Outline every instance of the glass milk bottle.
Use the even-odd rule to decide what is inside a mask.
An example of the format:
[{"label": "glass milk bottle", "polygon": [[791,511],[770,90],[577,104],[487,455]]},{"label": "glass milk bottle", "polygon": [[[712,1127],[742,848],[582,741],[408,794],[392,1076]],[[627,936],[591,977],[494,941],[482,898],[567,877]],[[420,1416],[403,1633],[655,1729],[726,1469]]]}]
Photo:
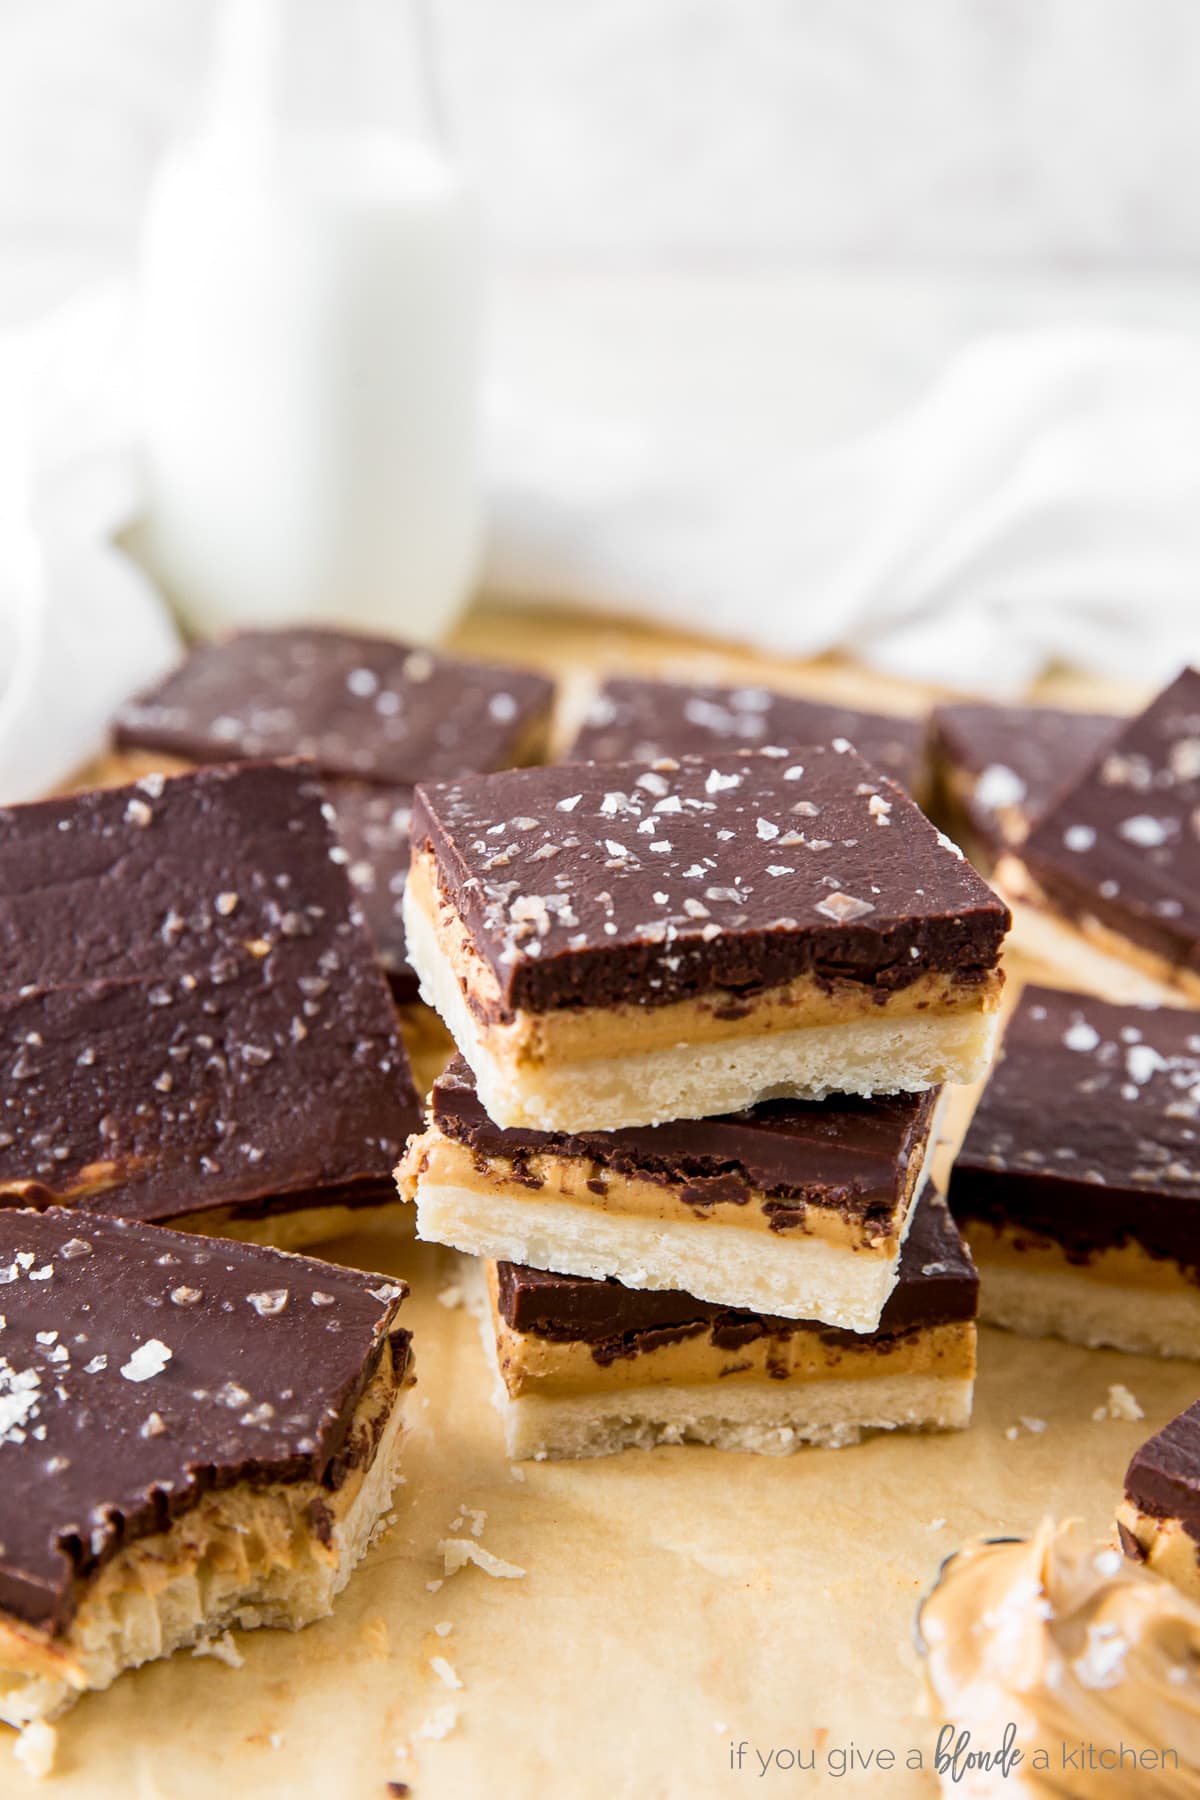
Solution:
[{"label": "glass milk bottle", "polygon": [[140,287],[141,401],[149,499],[142,544],[146,559],[192,630],[318,620],[430,639],[444,630],[469,593],[480,539],[475,437],[478,372],[479,253],[473,197],[437,131],[434,82],[418,0],[228,0],[219,39],[211,115],[199,135],[168,155],[154,185],[145,224]]}]

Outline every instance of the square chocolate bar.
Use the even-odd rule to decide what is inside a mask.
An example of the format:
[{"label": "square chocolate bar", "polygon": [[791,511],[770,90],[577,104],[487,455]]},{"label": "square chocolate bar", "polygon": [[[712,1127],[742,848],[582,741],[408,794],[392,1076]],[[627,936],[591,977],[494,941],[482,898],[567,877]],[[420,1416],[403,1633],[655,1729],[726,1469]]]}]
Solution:
[{"label": "square chocolate bar", "polygon": [[58,1203],[144,1219],[309,1241],[349,1222],[355,1210],[393,1201],[389,1171],[419,1113],[391,998],[340,862],[322,789],[303,767],[267,764],[224,767],[0,811],[0,1199],[11,1205]]},{"label": "square chocolate bar", "polygon": [[949,1200],[982,1274],[981,1317],[1018,1331],[1147,1354],[1200,1358],[1200,1013],[1164,1008],[1116,1006],[1076,994],[1034,987],[1026,989],[1005,1031],[1003,1048],[977,1108],[951,1178]]},{"label": "square chocolate bar", "polygon": [[1192,1600],[1200,1603],[1200,1400],[1171,1421],[1136,1452],[1126,1473],[1124,1498],[1117,1511],[1118,1533],[1126,1553],[1171,1581]]},{"label": "square chocolate bar", "polygon": [[458,1057],[433,1085],[427,1131],[411,1140],[398,1174],[402,1193],[416,1202],[419,1236],[477,1255],[592,1277],[614,1277],[629,1287],[685,1291],[705,1301],[827,1323],[859,1332],[874,1331],[897,1278],[901,1249],[925,1178],[935,1136],[939,1091],[892,1096],[768,1101],[742,1114],[616,1131],[567,1134],[498,1128],[485,1113],[466,1062]]},{"label": "square chocolate bar", "polygon": [[653,762],[665,756],[710,755],[736,750],[847,740],[864,758],[914,796],[921,797],[925,786],[925,722],[870,712],[751,686],[731,687],[692,685],[632,678],[613,678],[603,683],[590,702],[572,744],[564,754],[563,761]]},{"label": "square chocolate bar", "polygon": [[875,1332],[868,1335],[706,1303],[685,1293],[632,1290],[613,1280],[588,1280],[505,1263],[486,1265],[487,1294],[481,1321],[486,1351],[493,1362],[509,1457],[520,1459],[589,1457],[664,1444],[703,1443],[726,1449],[784,1456],[809,1443],[837,1448],[856,1443],[869,1430],[959,1429],[969,1424],[975,1375],[977,1277],[942,1199],[930,1193],[921,1200],[901,1257],[900,1275]]},{"label": "square chocolate bar", "polygon": [[1200,671],[1188,669],[1106,745],[1078,781],[1054,802],[1018,849],[1004,856],[996,868],[997,883],[1022,909],[1022,941],[1073,982],[1120,1000],[1200,1001]]},{"label": "square chocolate bar", "polygon": [[963,703],[942,705],[932,712],[930,728],[935,798],[933,811],[948,831],[979,862],[990,863],[1007,847],[1019,844],[1060,790],[1072,786],[1090,765],[1103,744],[1115,735],[1121,722],[1116,716],[1050,708]]},{"label": "square chocolate bar", "polygon": [[409,1334],[395,1323],[405,1287],[371,1275],[241,1243],[204,1239],[134,1223],[52,1210],[0,1210],[0,1461],[0,1719],[15,1725],[56,1715],[85,1691],[107,1687],[121,1671],[218,1635],[231,1626],[300,1626],[326,1614],[391,1504],[402,1434],[402,1397],[412,1378]]},{"label": "square chocolate bar", "polygon": [[903,793],[851,751],[819,746],[644,765],[571,765],[512,772],[416,790],[413,820],[413,863],[404,904],[409,951],[426,999],[439,1011],[475,1074],[481,1101],[495,1124],[551,1131],[606,1130],[737,1111],[767,1098],[905,1092],[975,1077],[987,1063],[1003,979],[998,964],[1008,911]]}]

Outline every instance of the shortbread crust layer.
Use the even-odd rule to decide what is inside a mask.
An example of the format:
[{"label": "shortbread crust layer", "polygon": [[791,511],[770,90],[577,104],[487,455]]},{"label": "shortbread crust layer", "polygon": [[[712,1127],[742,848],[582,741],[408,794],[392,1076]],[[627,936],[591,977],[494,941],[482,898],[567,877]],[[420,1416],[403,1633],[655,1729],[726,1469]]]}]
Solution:
[{"label": "shortbread crust layer", "polygon": [[1098,1251],[1085,1262],[1070,1258],[1063,1246],[1048,1239],[1033,1238],[1026,1230],[961,1219],[959,1224],[981,1274],[980,1321],[1036,1337],[1055,1337],[1091,1348],[1109,1347],[1134,1354],[1200,1360],[1200,1286],[1187,1278],[1175,1263],[1151,1257],[1135,1243]]},{"label": "shortbread crust layer", "polygon": [[1200,1602],[1200,1544],[1176,1518],[1156,1516],[1141,1510],[1126,1497],[1117,1507],[1116,1518],[1121,1543],[1126,1552],[1169,1581],[1192,1600]]},{"label": "shortbread crust layer", "polygon": [[994,1038],[1003,977],[998,969],[979,982],[935,973],[879,999],[877,990],[801,977],[730,1007],[728,994],[645,1009],[632,1005],[517,1014],[510,1022],[489,1019],[478,998],[495,987],[491,971],[471,949],[466,928],[448,901],[440,897],[431,857],[416,858],[404,898],[409,956],[420,977],[423,998],[440,1014],[476,1076],[481,1099],[497,1125],[551,1130],[610,1130],[738,1111],[775,1097],[820,1099],[833,1092],[865,1094],[911,1092],[948,1082],[974,1081],[986,1066]]}]

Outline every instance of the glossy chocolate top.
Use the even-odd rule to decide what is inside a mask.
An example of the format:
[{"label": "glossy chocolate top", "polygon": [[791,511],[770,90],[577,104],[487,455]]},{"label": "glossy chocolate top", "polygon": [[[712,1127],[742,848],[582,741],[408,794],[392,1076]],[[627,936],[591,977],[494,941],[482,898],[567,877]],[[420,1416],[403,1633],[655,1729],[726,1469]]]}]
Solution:
[{"label": "glossy chocolate top", "polygon": [[403,1366],[409,1338],[393,1324],[405,1287],[369,1274],[232,1241],[206,1239],[54,1209],[0,1213],[0,1610],[50,1632],[65,1630],[86,1580],[125,1544],[162,1530],[209,1489],[305,1479],[336,1489],[349,1463],[367,1449],[350,1438],[352,1416],[389,1334]]},{"label": "glossy chocolate top", "polygon": [[243,757],[306,755],[324,774],[367,778],[404,786],[473,769],[501,767],[521,757],[530,739],[545,731],[553,698],[553,684],[532,672],[469,661],[390,640],[326,629],[252,630],[194,648],[171,677],[122,707],[113,724],[117,745],[163,751],[201,762]]},{"label": "glossy chocolate top", "polygon": [[924,722],[863,711],[755,687],[697,686],[631,678],[606,680],[592,700],[564,761],[653,762],[665,756],[712,755],[731,750],[830,742],[838,738],[849,741],[869,762],[913,794],[923,782]]},{"label": "glossy chocolate top", "polygon": [[298,765],[250,765],[140,784],[0,811],[0,1196],[11,1204],[60,1198],[159,1221],[273,1194],[383,1179],[419,1115],[388,988],[356,908],[320,786]]},{"label": "glossy chocolate top", "polygon": [[[965,805],[971,828],[984,846],[993,853],[1018,840],[1059,792],[1072,785],[1091,763],[1102,745],[1115,734],[1121,721],[1114,716],[1050,708],[961,703],[939,706],[932,715],[931,732],[935,759],[952,773],[967,777],[971,785]],[[1011,830],[1009,815],[1018,821],[1019,830]]]},{"label": "glossy chocolate top", "polygon": [[324,783],[327,796],[335,811],[335,831],[347,857],[346,869],[396,999],[405,1003],[417,1000],[418,980],[407,960],[402,905],[410,858],[411,789],[386,787],[360,782],[329,780]]},{"label": "glossy chocolate top", "polygon": [[1154,1517],[1178,1519],[1188,1535],[1200,1543],[1200,1401],[1197,1401],[1141,1446],[1132,1459],[1125,1478],[1126,1496],[1143,1512]]},{"label": "glossy chocolate top", "polygon": [[724,1203],[745,1204],[757,1192],[779,1202],[768,1209],[777,1228],[803,1227],[807,1205],[832,1208],[883,1233],[895,1228],[894,1212],[906,1191],[911,1163],[922,1163],[940,1090],[865,1099],[841,1096],[821,1102],[774,1100],[739,1114],[632,1129],[571,1135],[497,1127],[482,1108],[468,1064],[457,1056],[434,1084],[431,1097],[432,1118],[443,1133],[483,1156],[513,1160],[526,1183],[539,1183],[527,1159],[544,1154],[584,1159],[594,1165],[601,1183],[605,1172],[673,1187],[684,1200],[700,1208]]},{"label": "glossy chocolate top", "polygon": [[636,1346],[638,1335],[709,1326],[715,1344],[732,1348],[758,1337],[817,1331],[826,1341],[867,1349],[873,1340],[926,1326],[974,1319],[977,1308],[979,1276],[940,1196],[927,1192],[921,1199],[901,1253],[898,1281],[887,1301],[876,1334],[858,1334],[811,1321],[778,1318],[706,1302],[685,1293],[627,1288],[611,1277],[604,1280],[558,1274],[507,1263],[498,1264],[499,1305],[502,1318],[513,1330],[562,1342],[585,1342],[601,1350],[602,1360]]},{"label": "glossy chocolate top", "polygon": [[1031,986],[1023,992],[953,1171],[949,1198],[956,1216],[1020,1227],[1059,1242],[1081,1261],[1098,1250],[1135,1242],[1155,1256],[1172,1258],[1200,1275],[1200,1012],[1110,1005],[1084,996]]},{"label": "glossy chocolate top", "polygon": [[577,764],[509,772],[416,790],[413,819],[413,855],[432,849],[442,884],[499,985],[499,1009],[659,1004],[724,988],[735,1005],[758,990],[803,975],[849,979],[887,994],[932,970],[983,981],[994,967],[1009,920],[1007,909],[905,795],[853,752],[820,746],[641,765]]},{"label": "glossy chocolate top", "polygon": [[1045,895],[1074,919],[1088,914],[1174,966],[1200,972],[1200,671],[1188,669],[1103,749],[1080,780],[1056,801],[1031,832],[1020,854]]}]

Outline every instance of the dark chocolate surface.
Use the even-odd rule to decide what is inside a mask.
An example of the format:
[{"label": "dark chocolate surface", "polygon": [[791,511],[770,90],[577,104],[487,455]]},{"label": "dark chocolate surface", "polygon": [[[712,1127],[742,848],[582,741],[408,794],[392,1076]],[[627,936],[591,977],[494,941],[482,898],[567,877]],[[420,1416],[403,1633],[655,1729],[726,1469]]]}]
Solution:
[{"label": "dark chocolate surface", "polygon": [[1176,967],[1200,973],[1200,671],[1188,669],[1105,747],[1079,781],[1056,801],[1031,832],[1022,849],[1022,859],[1045,895],[1072,919],[1090,916]]},{"label": "dark chocolate surface", "polygon": [[366,778],[400,786],[511,763],[548,720],[554,689],[547,679],[527,671],[477,663],[382,638],[309,628],[249,631],[195,647],[171,677],[122,707],[113,724],[117,745],[163,751],[205,762],[247,757],[306,755],[324,775]]},{"label": "dark chocolate surface", "polygon": [[1154,1257],[1175,1259],[1193,1280],[1200,1280],[1200,1012],[1110,1005],[1081,995],[1029,987],[1022,996],[956,1162],[949,1189],[950,1204],[960,1221],[977,1219],[1058,1242],[1070,1259],[1083,1263],[1100,1250],[1136,1243]]},{"label": "dark chocolate surface", "polygon": [[1200,1544],[1200,1405],[1198,1401],[1174,1419],[1162,1430],[1142,1445],[1131,1460],[1125,1479],[1125,1491],[1129,1500],[1143,1512],[1154,1517],[1178,1519],[1187,1533]]},{"label": "dark chocolate surface", "polygon": [[924,1327],[973,1319],[977,1311],[978,1275],[942,1199],[928,1190],[920,1201],[901,1254],[898,1281],[886,1303],[877,1333],[861,1334],[810,1321],[780,1318],[719,1306],[684,1293],[627,1288],[613,1278],[602,1280],[553,1273],[504,1262],[498,1264],[500,1316],[516,1331],[561,1342],[587,1342],[601,1362],[648,1347],[658,1333],[690,1333],[708,1329],[717,1347],[734,1349],[763,1336],[784,1337],[800,1332],[817,1332],[825,1342],[863,1350],[876,1341]]},{"label": "dark chocolate surface", "polygon": [[205,1239],[57,1210],[0,1212],[0,1468],[0,1609],[39,1628],[62,1632],[89,1576],[125,1544],[162,1530],[210,1488],[308,1479],[336,1489],[350,1460],[364,1451],[348,1437],[352,1416],[389,1334],[403,1366],[409,1337],[392,1323],[405,1288],[372,1275],[231,1241]]},{"label": "dark chocolate surface", "polygon": [[334,829],[346,856],[346,869],[396,999],[406,1004],[418,998],[418,980],[407,960],[402,905],[410,858],[411,789],[379,786],[360,782],[329,780],[323,785],[335,812]]},{"label": "dark chocolate surface", "polygon": [[300,766],[252,765],[160,780],[0,811],[0,1186],[11,1204],[75,1194],[79,1204],[161,1220],[281,1192],[384,1179],[418,1113],[391,997],[337,854],[322,790]]},{"label": "dark chocolate surface", "polygon": [[880,1000],[929,971],[951,972],[968,983],[988,978],[1009,921],[1006,908],[906,796],[853,752],[818,746],[787,751],[731,754],[657,766],[580,764],[516,771],[416,789],[413,819],[413,854],[433,848],[443,886],[500,985],[500,1010],[664,1003],[724,988],[735,1005],[762,988],[802,975],[849,979],[873,988]]},{"label": "dark chocolate surface", "polygon": [[712,755],[731,750],[832,742],[836,737],[850,741],[866,760],[913,794],[923,785],[925,725],[922,721],[861,711],[756,687],[697,686],[629,678],[607,680],[593,698],[564,761],[653,762],[665,756]]},{"label": "dark chocolate surface", "polygon": [[838,1096],[820,1103],[772,1100],[740,1114],[603,1133],[569,1134],[500,1128],[491,1121],[479,1101],[471,1071],[457,1056],[433,1085],[431,1115],[441,1131],[483,1157],[508,1158],[533,1186],[541,1179],[528,1169],[527,1158],[545,1153],[587,1160],[603,1171],[670,1186],[698,1209],[724,1203],[745,1204],[756,1190],[776,1199],[772,1222],[779,1230],[804,1226],[808,1205],[832,1208],[865,1226],[870,1237],[893,1230],[895,1208],[905,1192],[910,1161],[921,1161],[940,1091],[864,1099]]},{"label": "dark chocolate surface", "polygon": [[[1053,708],[961,703],[937,707],[931,717],[931,737],[935,764],[945,773],[965,776],[974,785],[965,806],[970,829],[986,849],[995,855],[1008,844],[1017,841],[1059,792],[1070,786],[1086,770],[1103,744],[1117,733],[1121,720],[1112,715],[1083,713]],[[1011,809],[1021,828],[1014,838],[1003,815]]]}]

